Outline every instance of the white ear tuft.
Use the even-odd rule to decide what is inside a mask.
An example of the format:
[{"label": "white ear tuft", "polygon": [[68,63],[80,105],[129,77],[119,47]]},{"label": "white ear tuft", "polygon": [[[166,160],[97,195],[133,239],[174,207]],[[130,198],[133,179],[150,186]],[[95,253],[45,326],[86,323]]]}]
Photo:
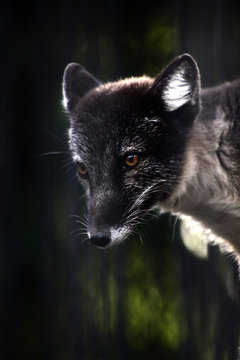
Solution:
[{"label": "white ear tuft", "polygon": [[180,67],[182,68],[178,68],[176,72],[174,72],[168,80],[165,87],[163,91],[162,97],[166,107],[168,111],[173,111],[177,109],[189,101],[190,101],[191,97],[191,86],[185,75],[185,67]]}]

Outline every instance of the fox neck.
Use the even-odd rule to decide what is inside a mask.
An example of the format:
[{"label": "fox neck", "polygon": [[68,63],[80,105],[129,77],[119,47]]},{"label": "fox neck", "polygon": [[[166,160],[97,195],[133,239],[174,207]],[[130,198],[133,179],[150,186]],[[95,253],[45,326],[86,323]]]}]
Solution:
[{"label": "fox neck", "polygon": [[[192,131],[189,137],[189,142],[187,148],[185,166],[181,182],[177,190],[170,198],[167,206],[169,210],[175,213],[179,213],[189,215],[202,223],[205,228],[209,228],[218,236],[228,241],[232,246],[240,256],[240,202],[239,193],[231,180],[231,175],[223,166],[219,153],[221,145],[229,131],[229,124],[224,120],[224,115],[220,110],[216,109],[216,118],[212,121],[203,122],[201,113],[195,121]],[[228,165],[228,169],[234,168],[234,163],[231,164],[231,158],[224,152],[225,160]],[[227,149],[231,152],[229,145],[225,144]]]}]

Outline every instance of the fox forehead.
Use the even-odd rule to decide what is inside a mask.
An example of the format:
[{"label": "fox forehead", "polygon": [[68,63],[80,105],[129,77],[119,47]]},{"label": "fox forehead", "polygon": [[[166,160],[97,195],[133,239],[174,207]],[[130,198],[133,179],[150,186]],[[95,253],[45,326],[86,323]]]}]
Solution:
[{"label": "fox forehead", "polygon": [[147,101],[147,93],[153,81],[153,79],[146,77],[142,77],[140,78],[135,78],[127,79],[101,85],[89,91],[86,95],[79,99],[79,101],[73,112],[72,116],[73,122],[90,123],[90,122],[97,123],[107,121],[108,123],[115,122],[120,116],[121,121],[132,114],[136,115],[146,113],[147,115],[152,112],[149,106],[149,101]]},{"label": "fox forehead", "polygon": [[[79,103],[72,117],[71,127],[69,131],[69,141],[71,149],[74,153],[81,152],[85,154],[103,152],[114,151],[121,155],[133,151],[144,151],[146,147],[150,147],[147,134],[152,134],[155,132],[161,134],[161,128],[164,120],[154,114],[149,107],[144,107],[144,94],[149,85],[149,81],[144,78],[138,79],[133,78],[126,83],[122,80],[116,83],[107,84],[95,89],[85,96]],[[122,87],[119,83],[124,83],[124,92]]]}]

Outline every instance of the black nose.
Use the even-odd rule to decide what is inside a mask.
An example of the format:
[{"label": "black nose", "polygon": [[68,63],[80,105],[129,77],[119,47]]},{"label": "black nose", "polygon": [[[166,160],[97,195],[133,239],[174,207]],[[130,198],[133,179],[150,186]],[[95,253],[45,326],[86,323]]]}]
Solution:
[{"label": "black nose", "polygon": [[90,238],[90,240],[92,244],[92,245],[103,248],[107,246],[111,241],[111,239],[107,236],[99,232],[100,233],[98,233]]}]

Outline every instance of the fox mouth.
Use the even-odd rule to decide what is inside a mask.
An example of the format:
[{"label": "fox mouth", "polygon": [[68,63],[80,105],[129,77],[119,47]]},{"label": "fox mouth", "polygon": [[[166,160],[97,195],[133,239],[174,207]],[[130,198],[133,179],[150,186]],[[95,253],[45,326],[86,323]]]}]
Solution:
[{"label": "fox mouth", "polygon": [[118,226],[110,227],[110,229],[106,231],[107,230],[100,231],[95,234],[88,233],[91,244],[101,249],[107,249],[118,245],[129,237],[130,237],[136,227],[141,221],[144,216],[150,211],[155,209],[156,204],[151,202],[151,206],[147,207],[143,209],[138,209],[134,211],[129,216],[125,223]]},{"label": "fox mouth", "polygon": [[139,224],[144,215],[146,215],[148,212],[156,207],[156,199],[153,195],[158,184],[154,184],[145,189],[139,197],[127,209],[123,215],[124,221],[107,229],[102,229],[92,234],[90,231],[89,235],[89,239],[92,245],[102,249],[106,249],[115,246],[119,244],[128,238],[132,233],[137,224]]}]

